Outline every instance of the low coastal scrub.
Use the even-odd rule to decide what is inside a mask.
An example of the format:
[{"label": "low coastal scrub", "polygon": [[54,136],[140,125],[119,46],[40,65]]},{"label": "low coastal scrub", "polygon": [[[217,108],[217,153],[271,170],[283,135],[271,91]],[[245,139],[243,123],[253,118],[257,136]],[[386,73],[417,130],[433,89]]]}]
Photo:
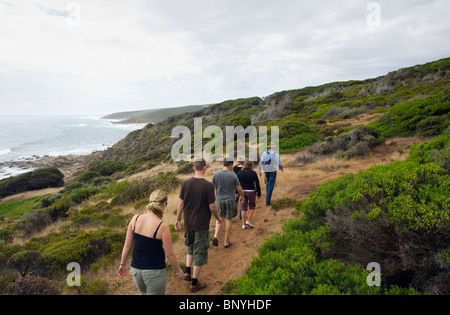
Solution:
[{"label": "low coastal scrub", "polygon": [[15,194],[27,191],[31,191],[40,189],[58,187],[62,187],[64,184],[64,176],[58,169],[54,168],[48,168],[44,169],[41,169],[5,179],[0,181],[0,198],[2,198]]},{"label": "low coastal scrub", "polygon": [[[303,217],[286,223],[283,235],[275,235],[262,246],[246,275],[227,286],[227,292],[233,294],[412,294],[427,292],[433,294],[449,294],[450,248],[450,200],[448,194],[450,190],[450,177],[448,168],[450,141],[449,135],[445,135],[429,143],[413,147],[409,158],[403,162],[397,162],[384,166],[376,166],[356,174],[350,174],[322,185],[304,201],[296,204]],[[369,272],[364,269],[370,262],[377,262],[381,267],[382,280],[380,288],[366,285]]]},{"label": "low coastal scrub", "polygon": [[[180,185],[180,181],[173,172],[159,174],[153,177],[129,181],[124,181],[96,186],[86,173],[73,181],[82,185],[78,189],[70,185],[57,194],[34,198],[9,205],[0,205],[0,213],[11,220],[0,222],[0,294],[28,294],[36,288],[36,293],[54,292],[51,283],[43,278],[57,282],[67,275],[66,266],[71,262],[79,263],[83,271],[95,272],[103,266],[111,264],[120,254],[125,237],[126,228],[133,214],[125,211],[119,205],[129,207],[148,199],[151,192],[156,189],[163,189],[169,192]],[[102,281],[92,280],[83,287],[82,294],[92,294],[105,293],[107,289]],[[37,234],[53,224],[55,228],[43,236]],[[17,244],[14,240],[16,236],[28,240]],[[64,288],[58,287],[56,292],[62,292]],[[19,211],[19,207],[26,209]]]},{"label": "low coastal scrub", "polygon": [[415,99],[402,103],[394,105],[384,116],[377,121],[369,125],[379,132],[383,137],[406,136],[411,136],[417,134],[424,136],[432,136],[442,134],[450,124],[450,89],[447,88],[440,92],[423,99]]}]

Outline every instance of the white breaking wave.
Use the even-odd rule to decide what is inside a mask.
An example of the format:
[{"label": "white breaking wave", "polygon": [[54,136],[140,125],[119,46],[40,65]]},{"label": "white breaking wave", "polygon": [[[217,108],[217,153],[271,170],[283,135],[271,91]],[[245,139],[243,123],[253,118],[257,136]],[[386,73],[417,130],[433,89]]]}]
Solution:
[{"label": "white breaking wave", "polygon": [[5,149],[0,150],[0,156],[2,155],[6,155],[12,153],[12,150],[9,148]]},{"label": "white breaking wave", "polygon": [[74,125],[66,125],[66,127],[85,127],[88,125],[86,124],[78,124]]}]

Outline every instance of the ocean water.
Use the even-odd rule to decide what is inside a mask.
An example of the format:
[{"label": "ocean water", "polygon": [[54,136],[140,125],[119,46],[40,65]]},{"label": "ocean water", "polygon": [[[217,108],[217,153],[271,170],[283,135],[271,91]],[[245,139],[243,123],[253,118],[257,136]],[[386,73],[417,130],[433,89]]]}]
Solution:
[{"label": "ocean water", "polygon": [[104,150],[127,136],[127,134],[141,128],[140,126],[115,124],[110,120],[104,120],[97,117],[67,116],[4,116],[0,115],[0,179],[25,172],[20,169],[15,169],[5,165],[5,162],[14,161],[22,161],[28,159],[36,159],[37,157],[67,155],[86,155],[95,151]]}]

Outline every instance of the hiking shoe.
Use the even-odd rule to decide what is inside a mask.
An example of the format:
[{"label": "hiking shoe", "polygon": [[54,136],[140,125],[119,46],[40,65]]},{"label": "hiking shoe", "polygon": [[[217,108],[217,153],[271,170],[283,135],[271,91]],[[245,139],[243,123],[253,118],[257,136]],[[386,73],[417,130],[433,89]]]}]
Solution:
[{"label": "hiking shoe", "polygon": [[194,293],[205,288],[206,288],[207,284],[205,283],[198,282],[196,286],[191,285],[190,288],[190,292],[193,293]]},{"label": "hiking shoe", "polygon": [[218,247],[219,242],[218,238],[216,238],[214,237],[212,241],[213,246]]},{"label": "hiking shoe", "polygon": [[253,225],[248,221],[246,221],[246,225],[250,228],[253,228]]},{"label": "hiking shoe", "polygon": [[183,277],[183,280],[187,281],[191,281],[192,279],[190,274],[186,273],[185,273]]}]

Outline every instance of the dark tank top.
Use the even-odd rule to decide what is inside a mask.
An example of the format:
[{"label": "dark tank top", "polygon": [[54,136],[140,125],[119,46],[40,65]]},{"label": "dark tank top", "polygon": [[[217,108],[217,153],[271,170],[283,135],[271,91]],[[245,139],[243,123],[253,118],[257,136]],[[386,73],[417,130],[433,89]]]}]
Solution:
[{"label": "dark tank top", "polygon": [[133,233],[134,237],[134,245],[133,256],[131,266],[137,269],[144,270],[157,270],[166,268],[165,259],[165,253],[163,247],[162,240],[156,239],[157,233],[160,227],[163,222],[161,221],[158,226],[154,233],[152,238],[144,236],[135,232],[137,220],[140,216],[137,216],[135,224]]}]

